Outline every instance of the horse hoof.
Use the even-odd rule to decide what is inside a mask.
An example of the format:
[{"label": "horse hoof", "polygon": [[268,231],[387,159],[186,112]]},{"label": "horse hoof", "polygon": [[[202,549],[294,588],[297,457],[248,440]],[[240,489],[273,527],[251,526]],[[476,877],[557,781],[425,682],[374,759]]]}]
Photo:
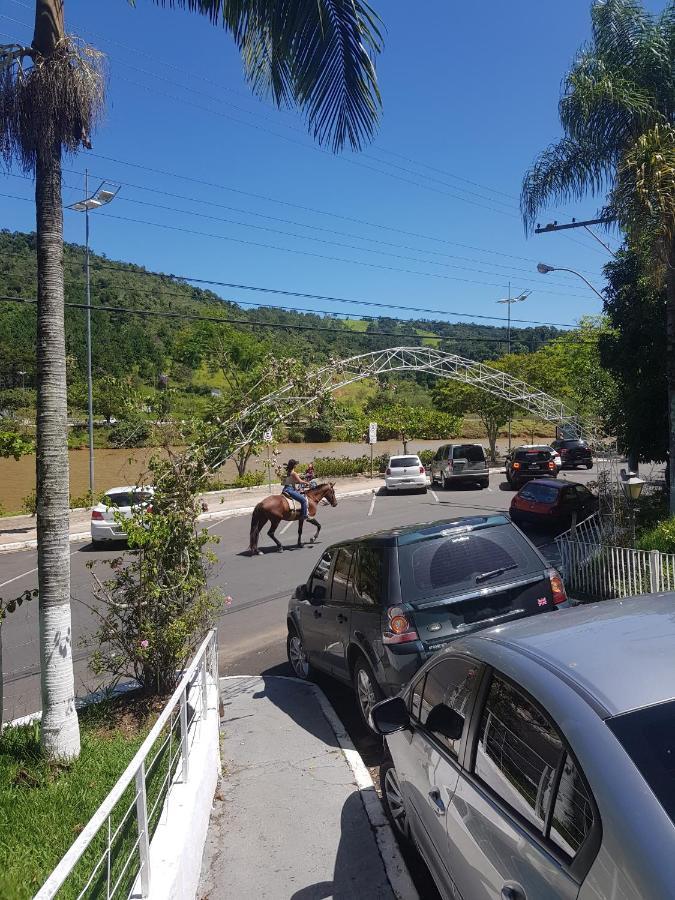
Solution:
[{"label": "horse hoof", "polygon": [[284,548],[282,547],[278,547],[277,550],[277,552],[283,552],[284,550]]}]

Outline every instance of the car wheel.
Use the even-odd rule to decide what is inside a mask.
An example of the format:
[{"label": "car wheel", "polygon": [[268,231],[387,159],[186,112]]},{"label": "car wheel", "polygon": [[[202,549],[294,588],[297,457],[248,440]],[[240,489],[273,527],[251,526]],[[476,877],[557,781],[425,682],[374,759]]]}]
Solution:
[{"label": "car wheel", "polygon": [[592,468],[593,464],[592,462],[590,463],[586,463],[586,469],[589,470]]},{"label": "car wheel", "polygon": [[398,776],[393,762],[389,759],[380,766],[380,783],[386,812],[396,834],[406,841],[410,841],[410,830],[408,818]]},{"label": "car wheel", "polygon": [[444,490],[450,490],[451,484],[450,480],[444,477],[443,480],[443,486]]},{"label": "car wheel", "polygon": [[295,676],[303,680],[310,680],[313,676],[313,669],[309,662],[303,639],[295,629],[288,632],[287,643],[287,657]]},{"label": "car wheel", "polygon": [[482,490],[483,489],[489,488],[489,480],[486,480],[479,482],[479,486]]},{"label": "car wheel", "polygon": [[419,493],[426,495],[427,493],[428,488],[426,487],[419,489]]},{"label": "car wheel", "polygon": [[385,697],[384,696],[368,663],[362,658],[357,661],[354,668],[353,677],[353,682],[357,697],[358,704],[362,719],[370,731],[372,731],[369,721],[369,716],[373,706]]}]

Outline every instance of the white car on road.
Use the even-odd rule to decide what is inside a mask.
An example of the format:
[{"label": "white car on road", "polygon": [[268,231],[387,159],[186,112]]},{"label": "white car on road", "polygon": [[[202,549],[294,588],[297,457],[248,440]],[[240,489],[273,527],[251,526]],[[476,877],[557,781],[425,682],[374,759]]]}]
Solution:
[{"label": "white car on road", "polygon": [[424,466],[418,455],[405,455],[391,456],[388,462],[385,473],[385,484],[387,491],[404,490],[416,490],[427,493],[428,477]]},{"label": "white car on road", "polygon": [[144,486],[124,486],[110,488],[105,494],[101,502],[92,509],[91,518],[91,542],[114,541],[126,540],[126,533],[119,518],[127,519],[131,518],[133,512],[140,508],[151,510],[151,503],[154,493],[153,487]]}]

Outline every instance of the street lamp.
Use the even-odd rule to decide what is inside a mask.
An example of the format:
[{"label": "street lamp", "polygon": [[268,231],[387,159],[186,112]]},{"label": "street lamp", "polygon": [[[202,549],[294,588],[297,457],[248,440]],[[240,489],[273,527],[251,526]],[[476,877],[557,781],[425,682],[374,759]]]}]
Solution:
[{"label": "street lamp", "polygon": [[562,272],[568,272],[573,274],[580,278],[600,299],[604,301],[603,295],[579,272],[570,268],[562,267],[554,267],[540,262],[537,266],[537,271],[541,274],[546,274],[557,271]]},{"label": "street lamp", "polygon": [[84,199],[65,207],[74,211],[85,213],[85,269],[86,291],[86,334],[87,368],[88,412],[89,462],[89,490],[92,497],[94,493],[94,459],[92,357],[91,319],[90,270],[89,230],[89,212],[108,204],[115,198],[120,188],[116,185],[106,181],[102,182],[94,194],[89,194],[88,173],[85,169],[84,192]]},{"label": "street lamp", "polygon": [[632,539],[632,543],[635,544],[636,529],[635,528],[635,514],[637,510],[634,504],[638,501],[642,493],[645,484],[645,480],[641,478],[634,472],[628,472],[623,468],[620,473],[621,477],[621,484],[623,492],[628,504],[630,515]]},{"label": "street lamp", "polygon": [[25,377],[28,373],[24,370],[20,370],[16,373],[22,378],[22,389],[25,390]]},{"label": "street lamp", "polygon": [[[511,297],[511,285],[509,281],[508,290],[508,297],[495,301],[500,304],[507,304],[508,315],[507,338],[508,353],[510,354],[511,350],[511,306],[516,303],[525,301],[531,293],[530,289],[522,292],[514,298]],[[512,438],[511,432],[512,418],[513,417],[509,416],[508,429],[508,447],[509,453],[511,452]]]}]

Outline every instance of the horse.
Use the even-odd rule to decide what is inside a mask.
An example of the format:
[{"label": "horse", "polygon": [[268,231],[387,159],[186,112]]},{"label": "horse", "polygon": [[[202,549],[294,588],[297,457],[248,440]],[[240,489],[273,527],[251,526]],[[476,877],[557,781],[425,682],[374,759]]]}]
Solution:
[{"label": "horse", "polygon": [[[279,495],[271,495],[259,502],[254,509],[251,521],[249,555],[257,555],[261,552],[258,548],[258,537],[266,522],[271,522],[268,534],[276,544],[278,552],[284,551],[284,547],[274,534],[281,520],[292,521],[298,518],[298,538],[297,544],[299,548],[303,547],[302,538],[303,520],[298,517],[299,513],[291,510],[285,496]],[[310,543],[314,544],[322,527],[315,518],[318,504],[325,499],[329,502],[331,506],[336,507],[337,503],[333,483],[323,483],[304,492],[308,503],[308,521],[316,527],[315,535],[310,539]]]}]

